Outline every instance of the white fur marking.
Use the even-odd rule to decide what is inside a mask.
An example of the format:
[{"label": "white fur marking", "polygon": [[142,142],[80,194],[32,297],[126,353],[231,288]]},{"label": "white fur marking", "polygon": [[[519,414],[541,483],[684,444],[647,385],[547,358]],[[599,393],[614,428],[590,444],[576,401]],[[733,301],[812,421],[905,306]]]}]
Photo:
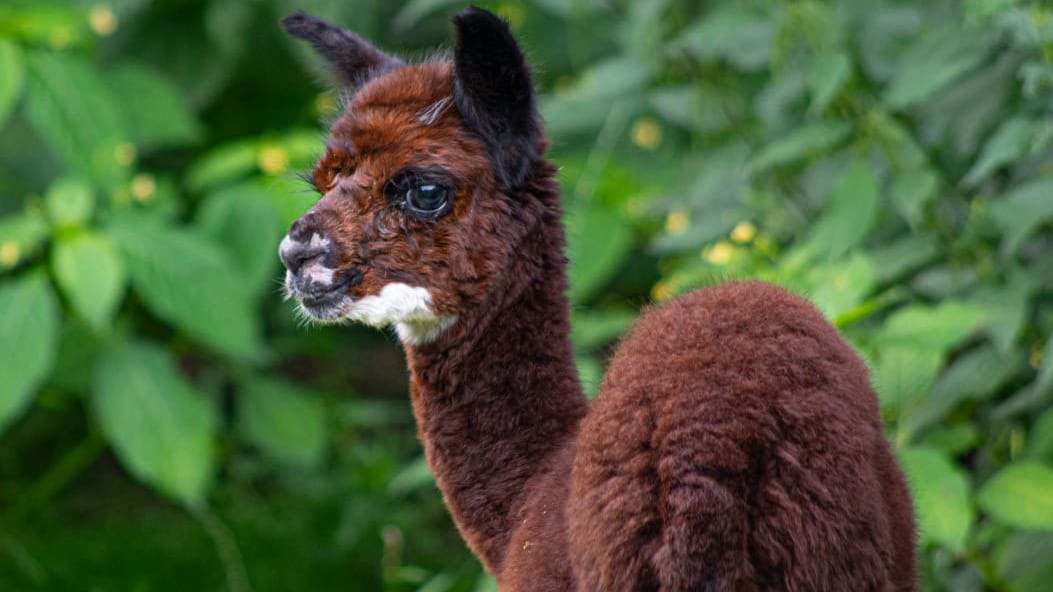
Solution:
[{"label": "white fur marking", "polygon": [[399,281],[385,285],[378,295],[366,297],[350,304],[344,316],[349,319],[376,327],[395,325],[397,334],[402,341],[411,345],[418,345],[433,341],[456,321],[456,317],[435,315],[431,307],[431,294],[426,288],[410,286]]}]

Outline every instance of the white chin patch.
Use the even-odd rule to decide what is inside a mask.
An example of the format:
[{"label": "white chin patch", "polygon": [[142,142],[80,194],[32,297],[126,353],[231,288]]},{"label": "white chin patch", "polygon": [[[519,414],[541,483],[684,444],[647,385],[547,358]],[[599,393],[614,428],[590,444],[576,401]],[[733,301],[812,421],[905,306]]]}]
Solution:
[{"label": "white chin patch", "polygon": [[432,342],[456,321],[456,317],[435,315],[431,307],[431,294],[426,288],[409,286],[403,283],[396,282],[385,285],[378,295],[366,297],[352,303],[346,309],[345,318],[375,327],[385,327],[394,325],[400,340],[411,345],[419,345]]}]

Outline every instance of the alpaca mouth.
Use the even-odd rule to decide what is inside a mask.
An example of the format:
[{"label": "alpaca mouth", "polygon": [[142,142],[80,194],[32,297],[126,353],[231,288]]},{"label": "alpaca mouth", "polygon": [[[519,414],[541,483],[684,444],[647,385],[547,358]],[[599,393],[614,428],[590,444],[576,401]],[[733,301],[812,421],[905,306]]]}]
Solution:
[{"label": "alpaca mouth", "polygon": [[311,281],[300,274],[295,275],[289,274],[286,283],[287,292],[289,296],[299,301],[301,311],[314,320],[323,321],[336,320],[345,315],[353,301],[347,290],[361,282],[362,273],[356,272],[346,275],[336,283],[330,284]]}]

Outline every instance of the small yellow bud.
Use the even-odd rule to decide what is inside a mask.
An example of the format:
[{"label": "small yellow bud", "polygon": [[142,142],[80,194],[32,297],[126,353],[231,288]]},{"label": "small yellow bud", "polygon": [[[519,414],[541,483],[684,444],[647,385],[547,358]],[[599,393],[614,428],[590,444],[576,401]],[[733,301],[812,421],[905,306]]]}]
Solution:
[{"label": "small yellow bud", "polygon": [[148,173],[140,173],[133,178],[131,185],[131,191],[132,195],[137,201],[145,203],[151,200],[156,191],[156,184],[153,176]]},{"label": "small yellow bud", "polygon": [[727,263],[731,260],[734,250],[732,246],[727,242],[722,241],[707,248],[703,251],[702,258],[707,262],[714,265],[723,265]]},{"label": "small yellow bud", "polygon": [[114,33],[118,26],[118,20],[114,12],[108,5],[102,4],[96,4],[90,9],[89,16],[89,23],[92,30],[100,36],[108,36]]},{"label": "small yellow bud", "polygon": [[642,118],[634,123],[631,132],[631,137],[634,144],[641,148],[648,150],[653,150],[660,146],[662,139],[662,129],[658,122],[652,118]]},{"label": "small yellow bud", "polygon": [[261,170],[269,174],[277,174],[285,171],[289,164],[289,157],[287,151],[280,146],[265,146],[259,153],[258,161],[258,165]]},{"label": "small yellow bud", "polygon": [[662,302],[669,299],[672,295],[672,290],[667,281],[660,281],[652,288],[652,299],[657,302]]},{"label": "small yellow bud", "polygon": [[18,244],[13,241],[5,241],[0,246],[0,263],[7,267],[12,267],[17,263],[20,257],[20,249]]},{"label": "small yellow bud", "polygon": [[1042,346],[1036,346],[1031,349],[1029,359],[1029,363],[1032,368],[1038,369],[1042,362],[1044,356],[1044,352]]},{"label": "small yellow bud", "polygon": [[668,214],[665,225],[666,232],[673,235],[679,235],[684,233],[690,225],[690,219],[686,212],[679,210],[673,210]]},{"label": "small yellow bud", "polygon": [[121,142],[114,147],[114,157],[117,163],[122,166],[129,166],[134,163],[137,157],[137,152],[134,144],[127,142]]},{"label": "small yellow bud", "polygon": [[733,241],[740,244],[750,243],[755,237],[757,233],[756,227],[751,222],[740,222],[732,231],[730,236]]}]

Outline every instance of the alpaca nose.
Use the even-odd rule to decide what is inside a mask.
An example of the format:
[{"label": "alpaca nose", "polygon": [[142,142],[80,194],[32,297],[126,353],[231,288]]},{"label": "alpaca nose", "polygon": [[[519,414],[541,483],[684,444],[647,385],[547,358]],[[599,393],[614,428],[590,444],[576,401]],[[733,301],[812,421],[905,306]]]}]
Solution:
[{"label": "alpaca nose", "polygon": [[285,267],[293,274],[297,274],[306,262],[328,255],[331,249],[331,241],[323,235],[317,232],[311,232],[301,218],[296,221],[282,241],[279,248],[279,256]]}]

